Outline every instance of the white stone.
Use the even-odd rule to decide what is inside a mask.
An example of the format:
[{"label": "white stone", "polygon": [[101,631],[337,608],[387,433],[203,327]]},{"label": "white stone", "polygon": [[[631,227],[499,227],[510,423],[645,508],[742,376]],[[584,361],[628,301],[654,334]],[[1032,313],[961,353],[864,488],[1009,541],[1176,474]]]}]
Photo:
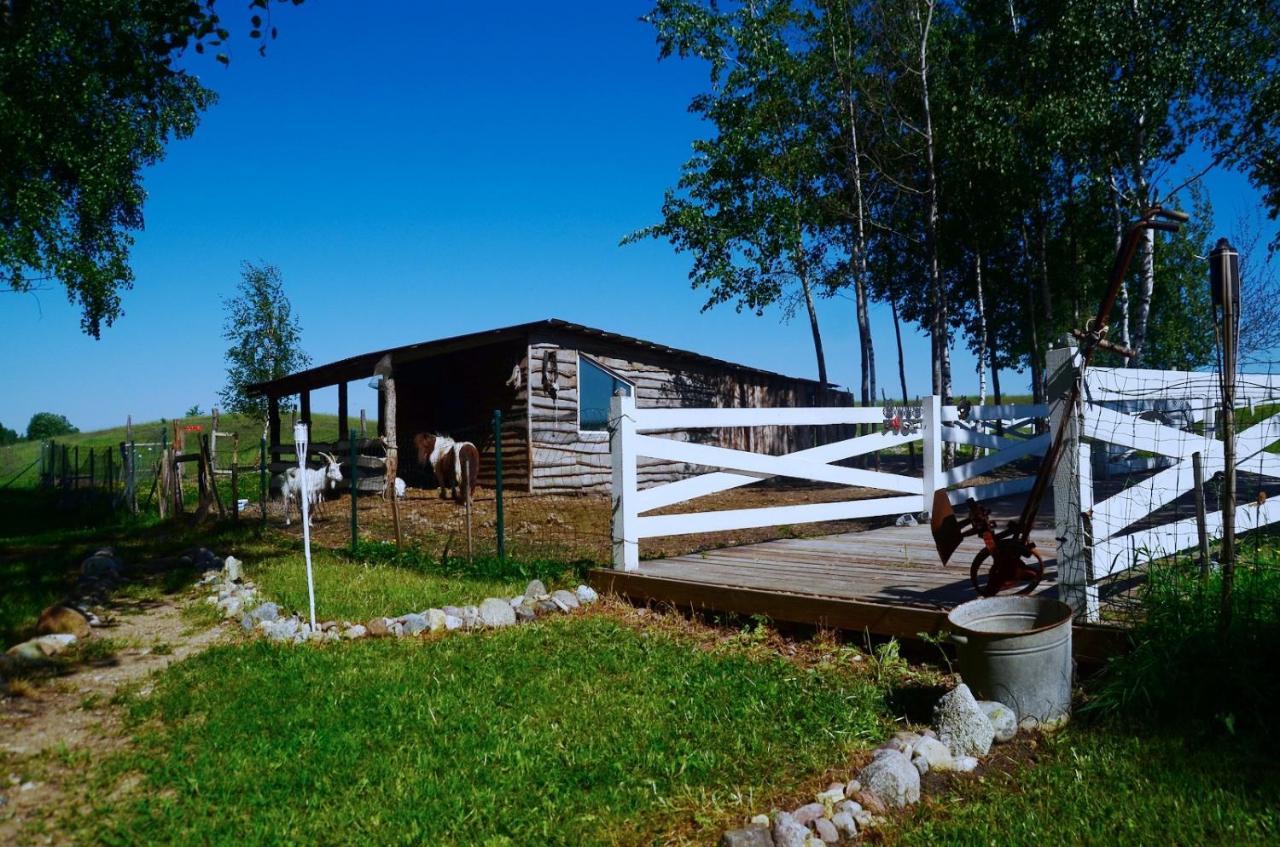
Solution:
[{"label": "white stone", "polygon": [[951,752],[947,746],[936,739],[924,737],[919,740],[915,746],[914,757],[924,759],[929,769],[938,770],[946,770],[952,759]]},{"label": "white stone", "polygon": [[979,761],[976,757],[968,756],[963,756],[955,759],[955,765],[954,769],[958,772],[965,773],[971,772],[978,767]]},{"label": "white stone", "polygon": [[444,619],[444,625],[447,630],[455,630],[460,628],[464,625],[462,619],[456,616],[445,614]]},{"label": "white stone", "polygon": [[356,624],[347,628],[343,633],[343,637],[349,639],[356,639],[365,637],[367,634],[367,628],[361,624]]},{"label": "white stone", "polygon": [[997,701],[978,701],[978,705],[987,717],[992,726],[994,734],[994,740],[1001,743],[1010,741],[1015,737],[1018,729],[1016,716],[1010,708]]},{"label": "white stone", "polygon": [[756,826],[768,827],[770,823],[769,815],[761,813],[756,815],[751,818],[750,823],[751,825]]},{"label": "white stone", "polygon": [[437,632],[446,628],[447,623],[445,614],[442,609],[432,608],[426,611],[426,615],[430,631]]},{"label": "white stone", "polygon": [[223,574],[223,578],[229,582],[233,582],[242,578],[242,562],[233,556],[227,556],[224,561]]},{"label": "white stone", "polygon": [[591,587],[584,584],[578,586],[575,590],[576,596],[582,604],[589,604],[598,601],[598,593]]}]

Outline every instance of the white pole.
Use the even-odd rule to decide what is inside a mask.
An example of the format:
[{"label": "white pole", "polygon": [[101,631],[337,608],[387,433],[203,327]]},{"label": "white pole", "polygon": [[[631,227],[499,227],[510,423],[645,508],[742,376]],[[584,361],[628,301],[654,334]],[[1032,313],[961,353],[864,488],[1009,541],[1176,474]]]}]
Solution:
[{"label": "white pole", "polygon": [[315,597],[310,543],[309,504],[310,491],[305,483],[306,473],[306,461],[308,450],[308,425],[304,422],[297,422],[294,427],[294,435],[295,449],[299,464],[299,477],[303,484],[299,492],[304,540],[304,554],[308,589],[311,632],[316,631]]}]

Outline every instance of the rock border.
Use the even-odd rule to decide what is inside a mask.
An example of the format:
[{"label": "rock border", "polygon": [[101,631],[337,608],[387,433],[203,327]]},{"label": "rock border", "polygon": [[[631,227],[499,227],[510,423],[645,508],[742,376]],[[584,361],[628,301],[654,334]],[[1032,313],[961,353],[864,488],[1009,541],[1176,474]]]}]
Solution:
[{"label": "rock border", "polygon": [[1011,719],[1014,710],[996,701],[977,701],[963,682],[941,697],[934,708],[934,726],[921,732],[899,731],[875,749],[872,760],[847,782],[833,782],[810,802],[796,808],[752,816],[746,827],[724,831],[719,841],[720,847],[827,847],[834,844],[852,844],[870,829],[883,825],[889,810],[914,805],[921,798],[921,777],[930,771],[966,773],[975,770],[994,743],[1002,743],[1014,739],[1018,728]]},{"label": "rock border", "polygon": [[364,622],[330,620],[318,623],[315,629],[297,613],[287,614],[274,602],[259,602],[257,586],[241,578],[241,564],[229,556],[222,571],[208,574],[198,585],[216,590],[205,601],[219,608],[227,619],[238,618],[242,631],[275,641],[296,643],[356,640],[368,637],[410,637],[445,631],[495,629],[527,623],[544,616],[568,613],[597,601],[599,597],[595,590],[584,584],[571,591],[563,589],[550,592],[540,580],[531,580],[522,594],[509,598],[489,597],[477,605],[447,606],[406,613],[396,617],[376,617]]}]

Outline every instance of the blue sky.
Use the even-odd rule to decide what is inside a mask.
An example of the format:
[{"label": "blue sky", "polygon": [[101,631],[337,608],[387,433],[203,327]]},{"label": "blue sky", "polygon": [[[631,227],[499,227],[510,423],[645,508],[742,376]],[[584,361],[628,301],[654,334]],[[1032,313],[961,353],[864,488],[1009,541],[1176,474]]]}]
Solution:
[{"label": "blue sky", "polygon": [[[85,429],[178,415],[195,403],[208,410],[224,378],[221,298],[233,291],[242,260],[265,260],[280,267],[314,361],[324,362],[373,349],[554,316],[799,376],[817,376],[807,322],[719,310],[700,314],[703,297],[687,284],[688,260],[658,241],[620,248],[620,237],[656,220],[662,197],[704,127],[685,111],[690,97],[706,83],[704,69],[693,62],[657,61],[652,29],[637,20],[651,4],[626,2],[494,3],[479,7],[431,2],[340,3],[310,0],[300,7],[272,6],[281,37],[261,60],[247,44],[236,49],[229,69],[200,58],[193,66],[221,97],[190,140],[171,144],[166,160],[146,173],[146,225],[134,249],[135,289],[124,296],[125,315],[96,342],[80,333],[77,313],[56,289],[35,296],[5,295],[0,313],[0,355],[12,364],[0,393],[0,422],[21,430],[35,410],[61,411]],[[837,299],[822,303],[821,318],[832,380],[856,383],[857,362],[852,301]],[[1209,183],[1219,221],[1230,222],[1257,197],[1239,177],[1218,174]],[[873,311],[879,380],[887,387],[897,386],[892,325],[886,308]],[[904,328],[910,391],[928,392],[929,344],[915,327]],[[954,354],[956,392],[976,392],[973,357],[961,349]],[[1025,375],[1005,375],[1005,391],[1024,390]],[[362,390],[351,401],[374,410],[373,393]],[[323,391],[314,408],[332,411],[337,400]]]}]

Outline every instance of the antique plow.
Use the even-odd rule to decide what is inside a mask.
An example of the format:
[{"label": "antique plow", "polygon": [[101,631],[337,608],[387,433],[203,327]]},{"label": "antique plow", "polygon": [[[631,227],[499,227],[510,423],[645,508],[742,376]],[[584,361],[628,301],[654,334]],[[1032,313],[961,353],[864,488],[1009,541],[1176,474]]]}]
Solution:
[{"label": "antique plow", "polygon": [[[1040,582],[1044,568],[1043,557],[1030,537],[1041,502],[1055,473],[1061,456],[1065,426],[1059,426],[1041,463],[1032,488],[1018,518],[999,528],[987,509],[973,499],[968,500],[968,518],[958,519],[953,511],[947,489],[935,490],[931,513],[931,531],[944,566],[966,537],[981,536],[984,546],[972,562],[970,574],[975,590],[985,596],[992,596],[1021,584],[1018,594],[1030,594]],[[1119,248],[1106,291],[1096,315],[1086,328],[1072,333],[1079,342],[1079,368],[1065,399],[1067,415],[1077,406],[1082,393],[1083,375],[1097,349],[1109,350],[1127,358],[1133,357],[1135,352],[1106,340],[1110,316],[1139,243],[1146,230],[1176,232],[1189,217],[1181,212],[1156,206],[1149,209],[1129,228]],[[980,583],[979,576],[985,567],[988,571],[985,586]]]}]

